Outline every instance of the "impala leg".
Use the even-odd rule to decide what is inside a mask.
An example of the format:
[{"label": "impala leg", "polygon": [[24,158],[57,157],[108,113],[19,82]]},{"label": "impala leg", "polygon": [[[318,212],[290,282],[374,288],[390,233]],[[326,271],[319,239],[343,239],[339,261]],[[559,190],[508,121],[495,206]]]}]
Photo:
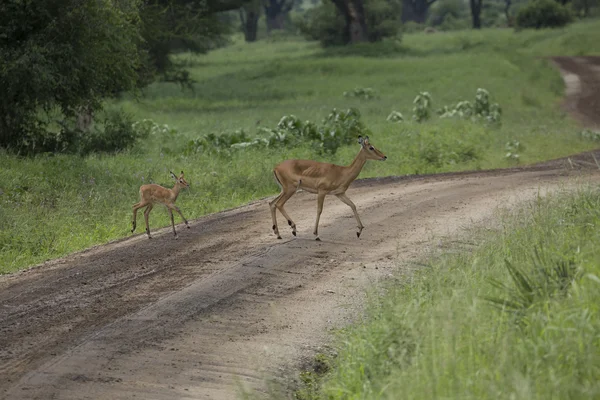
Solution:
[{"label": "impala leg", "polygon": [[270,208],[272,217],[272,221],[273,223],[272,228],[274,232],[278,239],[282,239],[279,233],[278,228],[276,216],[276,204],[283,194],[283,190],[275,199],[270,202],[269,203]]},{"label": "impala leg", "polygon": [[176,211],[181,217],[182,219],[185,223],[188,229],[190,229],[190,227],[187,220],[186,219],[183,215],[179,208],[177,206],[173,205],[174,206],[169,207]]},{"label": "impala leg", "polygon": [[287,213],[284,208],[284,204],[296,193],[296,189],[292,189],[292,190],[285,192],[283,196],[275,203],[275,205],[286,219],[288,223],[288,224],[292,229],[292,233],[295,237],[297,234],[296,229],[296,225],[292,219],[291,219]]},{"label": "impala leg", "polygon": [[144,212],[144,216],[146,225],[146,231],[148,238],[152,238],[150,234],[149,223],[149,214],[153,207],[153,205],[154,204],[150,203]]},{"label": "impala leg", "polygon": [[357,221],[358,225],[357,237],[359,238],[364,227],[359,217],[355,204],[349,199],[345,193],[342,193],[337,195],[338,199],[339,199],[344,203],[348,205],[352,210]]},{"label": "impala leg", "polygon": [[276,217],[276,210],[279,209],[283,216],[287,219],[288,223],[292,229],[292,234],[296,237],[296,226],[287,213],[284,208],[284,204],[296,193],[296,189],[290,189],[292,190],[282,191],[279,196],[269,203],[271,210],[273,222],[273,229],[278,239],[281,239],[278,229]]},{"label": "impala leg", "polygon": [[313,233],[316,237],[316,239],[314,240],[320,241],[320,239],[318,235],[318,228],[320,216],[322,212],[323,208],[323,205],[326,194],[325,192],[320,192],[318,193],[317,202],[317,213],[314,231]]},{"label": "impala leg", "polygon": [[167,210],[169,214],[172,226],[173,231],[175,238],[177,238],[177,234],[174,223],[174,218],[173,213],[171,209],[172,208],[167,207]]},{"label": "impala leg", "polygon": [[147,205],[147,203],[139,202],[133,205],[133,213],[132,228],[131,232],[133,233],[135,231],[136,227],[137,211]]}]

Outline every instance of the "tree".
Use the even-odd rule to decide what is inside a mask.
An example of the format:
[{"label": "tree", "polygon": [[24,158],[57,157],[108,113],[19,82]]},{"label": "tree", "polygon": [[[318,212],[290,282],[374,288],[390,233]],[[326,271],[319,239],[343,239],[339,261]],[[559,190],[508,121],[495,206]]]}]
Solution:
[{"label": "tree", "polygon": [[331,0],[343,17],[345,21],[345,27],[343,36],[345,43],[358,43],[367,41],[368,33],[363,0]]},{"label": "tree", "polygon": [[0,147],[12,148],[18,151],[25,147],[35,146],[36,141],[44,140],[44,129],[48,122],[43,113],[59,112],[68,117],[73,117],[83,110],[98,109],[103,98],[135,87],[139,84],[143,55],[139,48],[140,20],[138,14],[139,0],[106,0],[90,1],[68,0],[3,0],[0,4],[0,85],[4,93],[0,97]]},{"label": "tree", "polygon": [[402,15],[402,22],[413,21],[419,23],[425,23],[427,19],[427,15],[428,11],[432,4],[436,3],[436,0],[403,0]]},{"label": "tree", "polygon": [[572,7],[576,14],[584,18],[589,16],[591,9],[598,6],[599,2],[598,0],[572,0]]},{"label": "tree", "polygon": [[504,11],[507,23],[508,26],[512,26],[512,19],[510,15],[510,8],[512,4],[512,0],[505,0],[505,6]]},{"label": "tree", "polygon": [[163,80],[189,84],[189,76],[186,71],[176,66],[169,55],[175,52],[184,51],[190,51],[196,53],[203,53],[223,45],[227,42],[224,35],[229,32],[229,27],[217,17],[217,13],[225,11],[238,9],[249,0],[145,0],[143,5],[140,9],[140,16],[143,23],[142,36],[144,40],[143,47],[147,54],[147,63],[146,67],[152,81],[154,73],[160,75]]},{"label": "tree", "polygon": [[474,29],[481,29],[481,16],[482,4],[483,0],[470,0],[470,4],[472,19],[472,25]]},{"label": "tree", "polygon": [[258,21],[260,17],[260,2],[257,0],[255,0],[244,5],[239,9],[239,13],[240,17],[241,27],[245,37],[245,42],[253,42],[257,40]]},{"label": "tree", "polygon": [[295,1],[293,0],[265,0],[265,5],[264,7],[267,27],[267,31],[278,30],[284,29],[285,21],[288,14],[292,9],[294,5]]},{"label": "tree", "polygon": [[319,40],[323,46],[334,46],[367,41],[374,42],[381,40],[386,37],[396,37],[400,27],[401,9],[401,0],[364,0],[363,9],[359,14],[363,16],[365,27],[362,27],[358,17],[350,15],[355,5],[353,4],[346,8],[346,16],[331,2],[325,2],[318,6],[310,9],[301,18],[293,21],[303,35],[312,40]]}]

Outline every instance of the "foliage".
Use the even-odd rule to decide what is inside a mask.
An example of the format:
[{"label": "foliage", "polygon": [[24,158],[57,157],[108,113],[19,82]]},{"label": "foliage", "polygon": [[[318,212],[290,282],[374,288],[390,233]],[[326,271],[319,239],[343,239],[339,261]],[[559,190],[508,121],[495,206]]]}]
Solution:
[{"label": "foliage", "polygon": [[8,0],[0,3],[0,84],[4,92],[0,99],[0,147],[8,148],[21,153],[31,153],[45,150],[50,143],[62,144],[69,138],[47,131],[49,120],[58,113],[66,117],[73,117],[83,110],[96,110],[100,108],[102,99],[137,86],[141,61],[139,45],[140,23],[137,12],[139,0],[126,0],[116,3],[107,0],[82,2],[74,0],[24,2],[16,0]]},{"label": "foliage", "polygon": [[[140,16],[142,23],[143,48],[147,54],[144,66],[150,80],[153,74],[158,73],[164,80],[174,82],[189,88],[193,82],[188,72],[180,65],[173,61],[171,55],[184,51],[195,53],[204,53],[208,51],[225,45],[228,41],[225,35],[230,32],[229,25],[217,17],[216,10],[225,10],[220,1],[172,0],[151,0],[145,2],[144,6],[140,8]],[[239,4],[232,9],[239,9]]]},{"label": "foliage", "polygon": [[505,145],[505,158],[510,160],[519,161],[520,157],[520,153],[524,150],[524,146],[517,140],[510,140],[512,141],[508,141]]},{"label": "foliage", "polygon": [[543,249],[536,247],[530,263],[531,267],[527,268],[515,266],[510,261],[505,260],[506,269],[509,273],[511,280],[510,284],[497,279],[490,279],[490,284],[504,293],[502,297],[485,296],[484,298],[498,307],[501,311],[513,314],[516,323],[523,324],[529,310],[538,302],[564,295],[574,282],[581,277],[581,272],[577,267],[573,259],[565,260],[561,258],[552,259],[552,255],[547,256]]},{"label": "foliage", "polygon": [[377,93],[374,89],[370,88],[366,87],[368,88],[355,88],[354,90],[350,91],[346,91],[342,94],[346,97],[354,97],[358,98],[362,100],[369,100],[378,97]]},{"label": "foliage", "polygon": [[600,141],[600,131],[598,131],[587,129],[585,129],[580,132],[580,136],[585,139],[587,140],[594,141]]},{"label": "foliage", "polygon": [[490,123],[499,123],[502,113],[501,107],[496,103],[490,103],[489,98],[489,92],[479,87],[476,92],[474,104],[472,104],[468,101],[461,101],[453,106],[445,106],[437,111],[441,118],[457,117],[478,120],[483,120]]},{"label": "foliage", "polygon": [[[301,33],[309,40],[318,40],[324,47],[345,45],[347,40],[345,36],[346,28],[345,20],[331,1],[324,1],[318,6],[312,8],[294,21],[295,24]],[[400,27],[401,5],[401,0],[364,0],[364,5],[366,17],[367,31],[367,38],[369,42],[377,42],[389,37],[398,37]]]},{"label": "foliage", "polygon": [[413,119],[419,122],[423,122],[429,119],[431,114],[431,106],[432,108],[431,96],[429,92],[420,92],[413,101],[414,106],[412,112],[413,110]]},{"label": "foliage", "polygon": [[323,121],[322,125],[318,126],[310,121],[303,122],[294,115],[283,116],[275,129],[265,128],[260,129],[261,136],[252,138],[242,130],[238,130],[232,133],[210,134],[189,142],[186,152],[191,153],[204,152],[202,153],[225,155],[230,156],[234,150],[257,148],[295,147],[307,143],[320,154],[335,154],[340,147],[354,142],[357,137],[361,135],[367,136],[369,132],[361,121],[359,110],[350,108],[344,111],[334,109]]},{"label": "foliage", "polygon": [[570,11],[559,3],[553,0],[534,0],[529,3],[520,9],[516,17],[516,25],[520,28],[533,28],[537,29],[562,27],[571,22],[572,18]]},{"label": "foliage", "polygon": [[387,121],[394,122],[402,122],[404,121],[404,117],[403,116],[400,112],[396,111],[392,111],[388,116],[386,119]]},{"label": "foliage", "polygon": [[484,132],[476,127],[473,129],[466,129],[461,136],[449,135],[445,134],[439,129],[432,127],[423,127],[418,132],[408,131],[405,135],[405,142],[407,147],[406,156],[414,166],[417,173],[425,173],[432,170],[436,170],[446,166],[464,164],[480,159],[482,154],[481,140],[483,136]]},{"label": "foliage", "polygon": [[[512,215],[506,213],[499,229],[471,233],[467,243],[472,244],[458,252],[454,250],[421,260],[426,267],[412,273],[395,277],[372,297],[365,316],[359,323],[345,329],[339,336],[334,350],[338,355],[332,362],[332,369],[326,377],[310,384],[321,389],[312,399],[361,398],[395,399],[399,396],[414,399],[432,399],[443,393],[445,398],[491,398],[506,397],[518,399],[547,398],[594,399],[599,390],[600,353],[597,335],[600,330],[600,255],[596,249],[600,237],[600,192],[594,187],[575,194],[547,199],[538,198]],[[495,313],[491,305],[504,311]]]},{"label": "foliage", "polygon": [[467,20],[469,17],[469,10],[467,6],[467,3],[461,0],[448,0],[444,1],[437,1],[431,6],[429,16],[429,25],[439,27],[445,30],[451,30],[449,29],[444,29],[454,24],[458,20]]}]

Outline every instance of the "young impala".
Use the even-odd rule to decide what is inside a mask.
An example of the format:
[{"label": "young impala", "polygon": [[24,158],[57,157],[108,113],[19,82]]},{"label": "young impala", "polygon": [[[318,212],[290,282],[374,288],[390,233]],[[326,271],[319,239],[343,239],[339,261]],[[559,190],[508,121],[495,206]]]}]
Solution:
[{"label": "young impala", "polygon": [[149,225],[149,215],[154,205],[158,203],[163,204],[167,207],[170,217],[174,235],[177,237],[174,223],[173,210],[179,213],[189,230],[188,222],[183,215],[180,210],[175,204],[175,202],[182,188],[190,187],[184,178],[184,174],[182,170],[180,177],[178,177],[170,171],[171,176],[176,182],[171,190],[156,184],[150,184],[142,185],[139,190],[140,196],[140,201],[133,205],[133,209],[132,234],[136,228],[136,222],[137,212],[139,208],[147,207],[144,213],[146,227],[146,231],[148,238],[152,238],[150,234]]},{"label": "young impala", "polygon": [[317,194],[317,212],[314,233],[316,240],[320,240],[318,233],[319,218],[322,212],[325,195],[334,195],[351,208],[358,224],[357,238],[359,237],[364,227],[361,222],[354,204],[345,193],[349,186],[357,177],[368,159],[385,161],[387,157],[381,152],[370,144],[368,136],[363,138],[359,135],[358,139],[361,149],[350,166],[341,166],[309,160],[286,160],[275,167],[273,171],[276,182],[281,188],[281,192],[274,200],[269,203],[271,211],[273,223],[272,227],[277,238],[281,239],[278,228],[276,217],[277,208],[287,220],[292,229],[292,234],[296,237],[296,226],[284,209],[284,204],[300,189]]}]

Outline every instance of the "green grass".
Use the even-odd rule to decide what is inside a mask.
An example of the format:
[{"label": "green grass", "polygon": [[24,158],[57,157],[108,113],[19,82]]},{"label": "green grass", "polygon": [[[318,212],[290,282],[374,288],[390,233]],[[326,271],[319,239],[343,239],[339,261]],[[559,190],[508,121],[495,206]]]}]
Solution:
[{"label": "green grass", "polygon": [[[598,399],[600,394],[600,192],[596,186],[573,194],[538,200],[516,214],[504,216],[502,228],[492,233],[488,231],[475,236],[476,248],[437,256],[428,261],[428,266],[385,286],[385,296],[372,296],[364,321],[339,333],[331,370],[319,380],[312,377],[298,393],[300,399],[544,399]],[[521,272],[512,279],[507,267],[507,262]],[[526,278],[531,289],[526,290],[522,278]],[[519,304],[513,309],[508,306],[509,301]],[[488,298],[502,299],[499,305]]]},{"label": "green grass", "polygon": [[[334,108],[358,107],[371,133],[371,142],[388,156],[387,163],[368,163],[360,177],[422,173],[512,166],[515,162],[505,158],[505,143],[517,139],[524,147],[519,156],[522,164],[563,156],[598,146],[594,142],[580,138],[581,127],[558,108],[564,88],[559,73],[540,56],[585,53],[599,54],[600,44],[588,38],[600,36],[600,22],[577,23],[563,30],[515,33],[511,30],[404,35],[401,45],[393,41],[373,45],[323,50],[318,45],[295,38],[281,41],[249,44],[239,42],[204,56],[178,55],[177,60],[186,64],[196,82],[193,90],[183,90],[175,84],[157,83],[150,86],[137,98],[130,94],[107,104],[107,108],[122,108],[139,120],[147,118],[174,128],[178,134],[153,136],[130,151],[115,156],[99,155],[82,158],[60,155],[27,159],[0,152],[0,273],[14,271],[42,261],[128,235],[131,207],[137,200],[139,185],[150,182],[171,185],[168,172],[184,170],[193,187],[177,200],[188,220],[278,192],[269,170],[284,158],[303,157],[344,164],[350,163],[358,147],[344,147],[333,157],[319,156],[308,148],[250,151],[229,158],[183,152],[189,140],[211,132],[227,132],[242,128],[254,136],[258,126],[274,127],[282,116],[292,114],[318,123]],[[472,100],[478,87],[486,88],[504,112],[500,128],[462,120],[443,120],[436,117],[421,125],[410,121],[413,98],[420,91],[430,91],[435,109],[462,100]],[[378,93],[377,99],[367,100],[342,96],[357,87],[371,87]],[[152,213],[151,228],[169,225],[167,214],[160,209]],[[401,111],[408,121],[403,123],[389,123],[386,118],[392,110]]]}]

